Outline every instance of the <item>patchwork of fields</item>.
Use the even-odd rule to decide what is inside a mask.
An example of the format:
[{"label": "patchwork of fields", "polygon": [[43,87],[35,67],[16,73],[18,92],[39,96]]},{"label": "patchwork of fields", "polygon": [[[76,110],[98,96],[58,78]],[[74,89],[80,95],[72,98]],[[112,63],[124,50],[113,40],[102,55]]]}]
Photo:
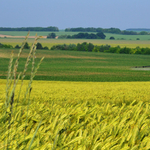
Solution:
[{"label": "patchwork of fields", "polygon": [[[5,100],[7,96],[6,91],[6,79],[11,49],[0,49],[0,136],[0,149],[22,150],[26,149],[39,150],[61,150],[121,150],[146,150],[150,149],[150,74],[150,70],[137,70],[131,69],[137,66],[150,66],[150,55],[144,55],[114,54],[89,52],[50,50],[36,50],[35,66],[40,59],[43,55],[45,58],[42,63],[33,82],[30,90],[26,92],[29,80],[24,80],[22,90],[20,80],[17,85],[14,96],[8,97],[9,103]],[[105,40],[88,40],[86,41],[95,44],[102,44],[118,45],[130,47],[142,46],[145,47],[150,47],[149,41],[115,40],[117,41]],[[41,39],[40,41],[45,47],[48,43],[51,45],[61,43],[63,44],[84,42],[85,40],[55,40]],[[23,70],[29,50],[24,50],[19,61],[18,73]],[[21,43],[23,39],[18,39],[0,38],[0,43],[4,43],[14,45]],[[30,63],[25,79],[29,79],[32,66]],[[18,49],[13,49],[15,60],[17,57]],[[28,39],[29,43],[33,42],[33,39]],[[10,87],[8,95],[10,95],[12,86]],[[19,99],[19,91],[21,88],[21,93]]]},{"label": "patchwork of fields", "polygon": [[[104,39],[109,40],[109,39],[112,35],[116,40],[136,40],[138,38],[143,41],[144,40],[150,40],[150,35],[126,35],[116,34],[108,33],[104,33],[106,36],[106,38]],[[0,34],[3,35],[19,36],[26,36],[28,32],[29,31],[0,31]],[[72,32],[58,31],[60,32],[56,32],[54,33],[58,36],[65,35],[71,35],[71,36],[75,34],[77,34],[80,32]],[[39,36],[46,36],[50,33],[53,33],[51,32],[42,32],[44,31],[38,32],[34,31],[30,31],[30,36],[35,36],[36,32]],[[94,33],[94,34],[97,32],[87,32],[90,33]]]},{"label": "patchwork of fields", "polygon": [[[97,39],[40,39],[39,42],[42,43],[43,46],[46,46],[50,48],[54,45],[59,44],[74,44],[86,42],[90,42],[94,44],[95,45],[104,45],[108,44],[112,46],[116,46],[127,47],[134,48],[138,46],[141,47],[150,47],[150,35],[123,35],[106,33],[105,32],[106,38],[105,40]],[[21,45],[22,41],[25,38],[19,38],[18,36],[26,36],[28,32],[24,31],[4,31],[0,31],[0,34],[5,35],[17,36],[18,37],[16,38],[0,38],[0,43],[6,44],[10,44],[15,47],[17,44]],[[30,34],[31,37],[35,36],[36,32],[38,35],[39,36],[46,36],[51,32],[38,32],[31,31]],[[71,32],[59,31],[61,32],[56,32],[57,37],[58,36],[63,35],[73,35],[79,33],[77,32]],[[34,39],[29,39],[28,42],[31,45]],[[116,40],[109,40],[109,39],[112,35],[115,39]],[[136,40],[138,38],[141,40]]]}]

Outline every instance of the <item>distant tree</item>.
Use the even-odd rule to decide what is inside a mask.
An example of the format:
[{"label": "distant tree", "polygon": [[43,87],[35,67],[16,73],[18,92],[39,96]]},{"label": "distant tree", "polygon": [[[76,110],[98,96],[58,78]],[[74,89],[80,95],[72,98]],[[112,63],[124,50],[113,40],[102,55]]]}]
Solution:
[{"label": "distant tree", "polygon": [[91,43],[89,43],[88,46],[88,51],[90,52],[94,49],[94,45]]},{"label": "distant tree", "polygon": [[73,32],[102,32],[111,33],[115,33],[120,34],[121,32],[121,30],[117,28],[110,28],[106,29],[100,28],[95,28],[91,27],[85,28],[80,27],[78,28],[66,28],[65,31],[68,32],[72,31]]},{"label": "distant tree", "polygon": [[78,51],[89,51],[89,52],[93,51],[94,47],[95,46],[91,43],[83,42],[82,44],[78,43],[76,49]]},{"label": "distant tree", "polygon": [[135,39],[138,40],[140,40],[140,38]]},{"label": "distant tree", "polygon": [[126,35],[137,35],[137,32],[132,31],[128,31],[125,30],[121,31],[121,34]]},{"label": "distant tree", "polygon": [[88,51],[88,46],[87,42],[83,42],[82,44],[78,43],[77,46],[77,50],[80,51]]},{"label": "distant tree", "polygon": [[71,35],[67,35],[68,40],[69,39],[73,37]]},{"label": "distant tree", "polygon": [[15,28],[11,28],[5,27],[7,28],[1,27],[0,26],[0,31],[56,31],[54,32],[58,31],[57,32],[59,31],[58,27],[54,27],[50,26],[51,27],[42,28],[44,27],[27,27]]},{"label": "distant tree", "polygon": [[97,39],[97,35],[92,33],[90,34],[85,38],[90,39]]},{"label": "distant tree", "polygon": [[48,50],[50,49],[46,46],[42,49]]},{"label": "distant tree", "polygon": [[78,39],[105,39],[106,36],[102,33],[104,32],[98,32],[97,34],[89,33],[91,34],[87,33],[84,33],[80,32],[80,33],[72,35],[73,36],[68,35],[67,38]]},{"label": "distant tree", "polygon": [[121,30],[117,28],[106,28],[108,29],[103,29],[102,32],[109,33],[113,33],[120,34],[121,32]]},{"label": "distant tree", "polygon": [[68,49],[71,50],[75,50],[76,49],[76,45],[74,44],[69,44]]},{"label": "distant tree", "polygon": [[110,47],[109,51],[112,53],[120,53],[120,46],[116,46],[118,47]]},{"label": "distant tree", "polygon": [[37,49],[43,49],[43,48],[42,44],[38,42],[36,46]]},{"label": "distant tree", "polygon": [[107,45],[103,45],[99,46],[99,50],[97,51],[101,52],[104,52],[105,50],[109,50],[110,46],[111,45],[105,44]]},{"label": "distant tree", "polygon": [[121,48],[119,52],[119,53],[124,54],[130,54],[131,52],[131,48],[123,47],[125,48]]},{"label": "distant tree", "polygon": [[114,40],[115,39],[112,35],[109,39],[113,39]]},{"label": "distant tree", "polygon": [[30,49],[30,47],[28,43],[26,42],[24,46],[24,49]]},{"label": "distant tree", "polygon": [[103,32],[103,29],[102,28],[98,28],[97,27],[96,32]]},{"label": "distant tree", "polygon": [[8,44],[0,44],[0,48],[13,48],[13,46]]},{"label": "distant tree", "polygon": [[2,42],[1,44],[0,42],[0,48],[4,47],[3,46]]},{"label": "distant tree", "polygon": [[121,40],[127,40],[124,38],[120,38],[122,39],[118,39]]},{"label": "distant tree", "polygon": [[55,38],[56,36],[56,34],[54,33],[49,33],[47,37],[48,38]]},{"label": "distant tree", "polygon": [[95,52],[99,52],[99,46],[96,45],[96,47],[95,45],[92,51]]},{"label": "distant tree", "polygon": [[79,33],[74,35],[73,34],[72,38],[85,38],[85,33]]},{"label": "distant tree", "polygon": [[96,34],[98,38],[103,39],[105,39],[106,35],[102,32],[99,32]]},{"label": "distant tree", "polygon": [[148,32],[144,31],[142,31],[138,34],[141,35],[148,35]]},{"label": "distant tree", "polygon": [[17,49],[22,48],[18,45],[16,45],[15,48]]},{"label": "distant tree", "polygon": [[137,50],[136,50],[135,54],[142,54],[141,50],[139,49]]},{"label": "distant tree", "polygon": [[47,27],[46,30],[47,31],[57,31],[58,32],[59,31],[58,27],[54,27],[50,26],[51,27]]}]

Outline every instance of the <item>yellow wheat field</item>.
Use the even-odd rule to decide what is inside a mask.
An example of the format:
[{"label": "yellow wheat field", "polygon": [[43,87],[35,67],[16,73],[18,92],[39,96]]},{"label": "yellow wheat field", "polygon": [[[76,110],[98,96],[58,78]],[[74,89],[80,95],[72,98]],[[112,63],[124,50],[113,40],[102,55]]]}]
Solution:
[{"label": "yellow wheat field", "polygon": [[[28,96],[25,103],[23,103],[24,92],[28,81],[25,81],[22,91],[21,98],[18,103],[14,105],[14,114],[11,129],[5,130],[7,124],[4,124],[4,116],[3,109],[0,109],[0,116],[1,121],[0,126],[0,148],[5,149],[6,146],[4,142],[9,134],[9,140],[10,142],[9,149],[27,149],[31,146],[31,149],[48,150],[50,149],[57,150],[63,149],[64,150],[129,150],[133,149],[138,150],[146,150],[150,149],[150,108],[149,104],[150,100],[150,82],[67,82],[45,81],[33,81],[31,95],[29,99]],[[6,80],[0,80],[0,108],[4,107],[5,95],[5,88]],[[16,91],[14,100],[17,101],[17,95],[19,94]],[[32,145],[30,145],[34,135],[35,135]],[[17,91],[19,90],[19,83],[16,90]]]}]

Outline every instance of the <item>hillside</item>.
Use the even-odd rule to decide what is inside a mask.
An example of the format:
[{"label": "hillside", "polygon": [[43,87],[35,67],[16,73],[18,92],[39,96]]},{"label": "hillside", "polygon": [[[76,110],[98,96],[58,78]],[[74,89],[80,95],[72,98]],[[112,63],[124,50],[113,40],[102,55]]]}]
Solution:
[{"label": "hillside", "polygon": [[[101,82],[99,81],[105,82],[128,81],[150,81],[150,71],[146,70],[143,71],[139,70],[132,70],[133,67],[138,66],[148,66],[150,65],[149,61],[150,57],[149,55],[143,55],[121,54],[116,54],[96,52],[85,52],[75,51],[45,50],[37,50],[36,61],[38,62],[43,55],[45,58],[35,78],[37,80],[63,81],[86,81]],[[8,67],[10,54],[12,50],[10,49],[0,49],[0,54],[1,58],[0,61],[0,78],[6,78]],[[20,60],[20,66],[18,72],[22,71],[29,50],[24,50],[23,54]],[[30,64],[26,78],[28,80],[30,75],[29,73],[31,68],[31,64]],[[18,50],[14,48],[15,57],[17,57]]]}]

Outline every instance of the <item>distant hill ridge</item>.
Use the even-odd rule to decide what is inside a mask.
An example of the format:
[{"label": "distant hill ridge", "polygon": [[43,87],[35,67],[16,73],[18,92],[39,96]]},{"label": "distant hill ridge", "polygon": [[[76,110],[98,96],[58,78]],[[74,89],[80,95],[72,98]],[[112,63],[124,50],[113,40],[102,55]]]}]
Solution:
[{"label": "distant hill ridge", "polygon": [[59,31],[58,27],[48,26],[50,27],[18,27],[14,28],[8,27],[0,27],[0,31],[57,31],[58,32]]},{"label": "distant hill ridge", "polygon": [[150,32],[150,28],[129,28],[125,30],[128,31],[137,31],[135,32],[143,31]]}]

